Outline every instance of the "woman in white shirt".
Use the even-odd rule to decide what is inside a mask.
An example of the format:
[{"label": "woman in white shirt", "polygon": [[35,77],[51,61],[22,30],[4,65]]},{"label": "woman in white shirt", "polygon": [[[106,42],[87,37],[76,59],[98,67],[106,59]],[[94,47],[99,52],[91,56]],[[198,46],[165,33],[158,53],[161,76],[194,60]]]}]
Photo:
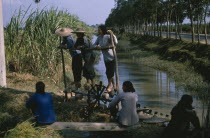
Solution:
[{"label": "woman in white shirt", "polygon": [[122,125],[125,126],[130,126],[135,124],[138,123],[139,120],[136,109],[136,104],[138,100],[138,97],[136,93],[132,83],[129,81],[125,81],[123,84],[122,88],[124,92],[119,93],[111,102],[109,106],[109,108],[115,108],[118,103],[121,102],[122,109],[119,112],[118,122]]},{"label": "woman in white shirt", "polygon": [[[115,60],[114,56],[113,51],[112,49],[105,49],[107,50],[102,50],[102,52],[106,69],[106,75],[108,80],[107,91],[110,92],[113,90],[111,89],[116,89],[116,87],[114,81],[115,64]],[[104,25],[100,25],[98,28],[98,31],[99,35],[97,39],[94,44],[95,47],[96,45],[96,48],[106,47],[111,46],[111,41],[110,34],[112,34],[114,39],[114,44],[116,45],[118,42],[116,37],[111,30],[107,30],[105,26]]]}]

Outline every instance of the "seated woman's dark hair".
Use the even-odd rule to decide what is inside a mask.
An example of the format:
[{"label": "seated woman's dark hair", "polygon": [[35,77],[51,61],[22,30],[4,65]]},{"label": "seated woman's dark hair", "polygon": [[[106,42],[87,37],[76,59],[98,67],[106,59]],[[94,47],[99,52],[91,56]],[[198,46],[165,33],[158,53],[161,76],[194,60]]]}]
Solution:
[{"label": "seated woman's dark hair", "polygon": [[124,92],[135,92],[135,90],[132,83],[130,81],[126,81],[124,82],[123,83],[124,88],[125,86]]},{"label": "seated woman's dark hair", "polygon": [[193,109],[192,105],[193,101],[193,99],[191,95],[188,95],[186,94],[182,96],[180,101],[178,103],[178,107],[189,109]]},{"label": "seated woman's dark hair", "polygon": [[36,83],[36,93],[40,93],[41,94],[45,93],[45,84],[41,81],[40,81]]},{"label": "seated woman's dark hair", "polygon": [[101,25],[97,28],[100,28],[105,36],[106,33],[107,35],[107,29],[105,25]]}]

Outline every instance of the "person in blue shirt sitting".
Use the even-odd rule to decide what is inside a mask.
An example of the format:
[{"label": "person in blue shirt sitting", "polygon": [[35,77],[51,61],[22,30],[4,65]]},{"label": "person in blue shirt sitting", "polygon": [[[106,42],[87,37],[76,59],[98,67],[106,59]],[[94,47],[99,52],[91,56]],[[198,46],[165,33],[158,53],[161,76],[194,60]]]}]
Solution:
[{"label": "person in blue shirt sitting", "polygon": [[40,81],[36,83],[36,90],[35,94],[32,95],[29,99],[26,104],[26,107],[32,110],[32,112],[35,117],[37,124],[45,125],[53,123],[56,121],[56,117],[55,112],[53,106],[53,102],[52,95],[49,93],[45,92],[45,84],[42,82]]}]

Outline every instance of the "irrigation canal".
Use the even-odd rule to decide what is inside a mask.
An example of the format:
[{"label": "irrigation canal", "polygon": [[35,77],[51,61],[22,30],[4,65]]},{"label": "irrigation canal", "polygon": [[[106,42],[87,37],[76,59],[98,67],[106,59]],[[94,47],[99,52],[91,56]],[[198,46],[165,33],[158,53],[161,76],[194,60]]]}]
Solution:
[{"label": "irrigation canal", "polygon": [[[158,111],[160,113],[166,114],[170,114],[171,109],[175,106],[180,99],[183,94],[191,94],[181,88],[177,88],[176,83],[175,81],[168,76],[166,72],[164,72],[148,67],[144,65],[139,65],[133,62],[132,58],[123,58],[118,56],[118,66],[120,85],[120,92],[122,92],[122,83],[127,80],[131,81],[134,85],[136,92],[138,95],[138,101],[141,105],[141,106],[150,108],[154,111]],[[107,85],[107,79],[105,73],[105,67],[103,59],[103,55],[101,53],[100,58],[100,59],[98,63],[95,67],[98,72],[98,77],[99,75],[101,82],[102,80],[105,84],[103,85]],[[201,119],[202,112],[203,105],[202,107],[202,102],[194,97],[194,100],[193,105],[195,108],[200,119]],[[97,38],[95,37],[94,36],[93,40]]]}]

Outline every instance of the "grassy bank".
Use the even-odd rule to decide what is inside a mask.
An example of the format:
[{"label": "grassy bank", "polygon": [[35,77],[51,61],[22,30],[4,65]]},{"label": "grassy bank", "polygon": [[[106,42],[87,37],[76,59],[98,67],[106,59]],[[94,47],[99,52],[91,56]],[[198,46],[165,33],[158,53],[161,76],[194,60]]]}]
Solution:
[{"label": "grassy bank", "polygon": [[182,41],[174,39],[162,39],[157,37],[147,36],[141,36],[135,35],[137,36],[132,36],[131,35],[130,40],[132,44],[137,44],[139,49],[148,51],[152,51],[159,55],[162,59],[170,61],[178,61],[179,63],[183,63],[188,62],[190,66],[192,66],[196,72],[197,72],[203,76],[205,82],[206,81],[210,81],[210,45],[201,44],[195,43],[191,43],[186,41]]}]

